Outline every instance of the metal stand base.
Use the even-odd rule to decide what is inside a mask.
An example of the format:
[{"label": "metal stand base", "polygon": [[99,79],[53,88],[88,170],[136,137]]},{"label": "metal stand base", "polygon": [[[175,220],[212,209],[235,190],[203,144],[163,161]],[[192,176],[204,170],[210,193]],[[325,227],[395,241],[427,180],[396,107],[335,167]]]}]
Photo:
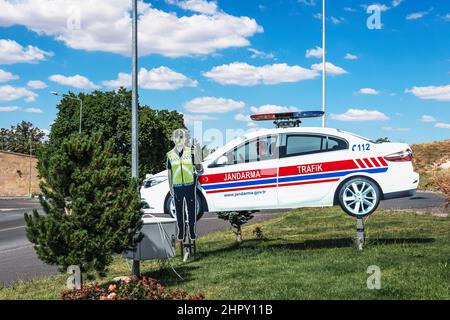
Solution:
[{"label": "metal stand base", "polygon": [[189,236],[189,227],[187,223],[185,227],[186,233],[184,240],[180,242],[181,246],[181,254],[183,261],[184,262],[185,262],[191,257],[195,255],[196,251],[196,242],[195,240],[191,240]]},{"label": "metal stand base", "polygon": [[356,239],[356,245],[358,250],[362,250],[365,241],[365,237],[364,222],[362,218],[357,218],[356,223],[357,232]]}]

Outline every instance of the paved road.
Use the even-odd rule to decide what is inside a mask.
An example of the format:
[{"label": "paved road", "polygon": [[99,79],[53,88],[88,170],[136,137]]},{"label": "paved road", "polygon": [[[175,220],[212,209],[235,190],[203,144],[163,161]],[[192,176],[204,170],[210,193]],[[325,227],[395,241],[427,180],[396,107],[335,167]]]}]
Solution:
[{"label": "paved road", "polygon": [[[0,199],[0,285],[10,285],[19,279],[26,280],[36,277],[44,276],[57,273],[56,268],[42,263],[37,257],[32,246],[28,241],[25,234],[25,226],[23,218],[24,212],[30,212],[34,209],[40,209],[39,203],[35,200],[21,199],[16,199],[10,200]],[[411,209],[417,211],[436,211],[442,205],[444,201],[441,195],[434,193],[420,192],[416,197],[381,201],[380,208],[388,209]],[[216,231],[222,230],[230,226],[227,222],[217,219],[215,215],[207,213],[199,222],[198,227],[198,232],[200,236]],[[275,210],[270,211],[264,211],[256,214],[252,223],[272,217],[279,212]]]}]

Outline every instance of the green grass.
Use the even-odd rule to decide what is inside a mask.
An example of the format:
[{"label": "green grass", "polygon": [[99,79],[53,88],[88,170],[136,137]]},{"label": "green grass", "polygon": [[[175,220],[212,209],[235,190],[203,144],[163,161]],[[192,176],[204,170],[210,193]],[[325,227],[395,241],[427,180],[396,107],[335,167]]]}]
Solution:
[{"label": "green grass", "polygon": [[[244,227],[244,243],[240,246],[235,245],[233,236],[230,231],[214,233],[198,240],[198,253],[196,258],[185,263],[181,262],[179,257],[171,261],[174,268],[185,279],[180,281],[166,264],[159,262],[144,262],[141,270],[171,288],[179,287],[191,293],[203,292],[207,299],[450,299],[450,218],[401,212],[378,211],[366,221],[367,242],[363,251],[357,251],[353,242],[355,235],[355,219],[348,217],[337,207],[322,209],[307,209],[295,210],[258,224]],[[66,274],[28,282],[19,283],[12,288],[0,289],[0,299],[56,299],[65,286]],[[367,267],[374,264],[381,268],[381,290],[367,290]],[[116,276],[128,274],[128,262],[117,257],[105,282]],[[268,241],[256,240],[252,232],[256,225],[261,227]]]}]

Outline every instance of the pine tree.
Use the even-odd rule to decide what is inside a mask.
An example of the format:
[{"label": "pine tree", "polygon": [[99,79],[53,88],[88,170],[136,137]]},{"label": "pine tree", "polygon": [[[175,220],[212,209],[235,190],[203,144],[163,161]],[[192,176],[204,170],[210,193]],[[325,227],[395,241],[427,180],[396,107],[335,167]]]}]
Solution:
[{"label": "pine tree", "polygon": [[121,254],[124,250],[134,248],[141,235],[136,237],[142,225],[141,218],[141,204],[136,181],[129,176],[129,169],[122,166],[124,162],[120,155],[115,154],[112,140],[104,144],[100,133],[91,136],[74,134],[64,141],[59,148],[51,153],[42,153],[40,161],[46,165],[44,180],[41,184],[42,195],[39,200],[46,215],[39,215],[36,209],[32,215],[25,214],[27,238],[32,242],[39,258],[48,264],[57,265],[61,272],[65,272],[70,265],[78,265],[83,273],[96,271],[103,276],[112,260],[114,254]]},{"label": "pine tree", "polygon": [[229,212],[219,212],[218,214],[218,218],[227,221],[231,224],[232,230],[236,237],[236,241],[239,243],[242,243],[242,231],[241,229],[242,225],[246,223],[253,218],[252,212],[250,211],[233,211]]}]

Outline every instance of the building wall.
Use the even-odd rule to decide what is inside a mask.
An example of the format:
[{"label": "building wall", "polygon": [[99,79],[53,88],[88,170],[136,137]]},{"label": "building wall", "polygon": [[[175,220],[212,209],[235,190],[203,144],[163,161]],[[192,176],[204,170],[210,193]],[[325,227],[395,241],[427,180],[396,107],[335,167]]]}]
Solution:
[{"label": "building wall", "polygon": [[[30,159],[29,155],[0,151],[0,197],[19,196],[29,196],[30,186]],[[40,194],[38,173],[36,168],[37,164],[37,159],[33,157],[31,159],[31,190],[32,194]]]}]

